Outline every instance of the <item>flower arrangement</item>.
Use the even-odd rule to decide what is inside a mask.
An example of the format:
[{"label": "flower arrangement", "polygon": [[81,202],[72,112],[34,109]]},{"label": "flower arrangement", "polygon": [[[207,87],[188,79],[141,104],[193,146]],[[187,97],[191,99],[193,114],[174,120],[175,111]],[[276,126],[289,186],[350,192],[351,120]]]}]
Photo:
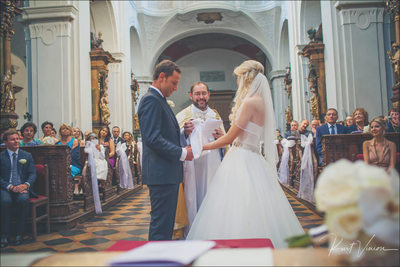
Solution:
[{"label": "flower arrangement", "polygon": [[367,252],[375,252],[375,256],[385,254],[393,249],[398,251],[399,245],[399,176],[394,170],[389,176],[383,168],[368,165],[361,161],[353,162],[343,159],[327,166],[319,177],[314,191],[317,209],[326,213],[325,222],[329,233],[330,253],[337,254],[349,254],[352,261],[360,261]]}]

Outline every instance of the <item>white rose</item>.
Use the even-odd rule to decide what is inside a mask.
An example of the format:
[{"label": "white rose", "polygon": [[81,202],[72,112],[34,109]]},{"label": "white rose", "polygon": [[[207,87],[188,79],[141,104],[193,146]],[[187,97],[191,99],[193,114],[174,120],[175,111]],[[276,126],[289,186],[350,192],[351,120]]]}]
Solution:
[{"label": "white rose", "polygon": [[374,187],[381,187],[385,188],[390,191],[390,186],[391,188],[389,176],[385,171],[384,168],[376,167],[378,166],[368,165],[362,161],[358,161],[354,164],[354,168],[357,169],[358,174],[360,178],[360,184],[363,189],[365,188]]},{"label": "white rose", "polygon": [[168,105],[172,108],[176,106],[175,105],[173,101],[171,100],[167,100]]},{"label": "white rose", "polygon": [[333,208],[355,204],[357,203],[360,190],[360,184],[359,177],[357,174],[357,170],[350,161],[343,159],[331,164],[325,168],[318,178],[314,194],[315,194],[315,198],[317,207],[320,211],[327,211]]},{"label": "white rose", "polygon": [[348,240],[355,240],[357,237],[362,227],[360,210],[358,208],[356,204],[348,206],[331,210],[326,214],[326,223],[330,233],[331,233]]},{"label": "white rose", "polygon": [[[398,247],[400,243],[399,238],[400,233],[399,224],[399,199],[388,189],[381,187],[372,187],[366,189],[360,194],[359,207],[362,217],[363,230],[371,236],[375,235],[380,240],[384,242]],[[397,191],[398,187],[392,189]]]},{"label": "white rose", "polygon": [[25,159],[20,159],[19,162],[21,164],[26,164],[27,162],[27,160]]}]

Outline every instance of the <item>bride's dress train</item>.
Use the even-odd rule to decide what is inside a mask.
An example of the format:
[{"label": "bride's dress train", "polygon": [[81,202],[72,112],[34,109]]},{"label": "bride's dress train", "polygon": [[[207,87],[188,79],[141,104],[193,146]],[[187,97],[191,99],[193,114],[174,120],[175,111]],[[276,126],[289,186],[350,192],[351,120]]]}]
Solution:
[{"label": "bride's dress train", "polygon": [[258,238],[270,238],[275,248],[287,247],[285,238],[295,235],[303,234],[304,232],[285,195],[278,181],[276,167],[266,161],[259,152],[259,143],[263,128],[253,122],[249,121],[243,132],[236,140],[219,167],[208,188],[207,194],[197,214],[187,237],[188,240],[227,239]]}]

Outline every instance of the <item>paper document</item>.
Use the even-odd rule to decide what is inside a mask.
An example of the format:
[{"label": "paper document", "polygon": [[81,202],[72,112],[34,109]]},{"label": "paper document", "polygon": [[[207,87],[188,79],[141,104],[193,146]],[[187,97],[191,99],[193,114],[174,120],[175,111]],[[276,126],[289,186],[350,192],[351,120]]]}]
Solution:
[{"label": "paper document", "polygon": [[113,259],[109,264],[111,266],[184,266],[189,264],[199,257],[201,255],[216,245],[215,241],[160,241],[158,242],[151,242],[147,244],[129,251]]},{"label": "paper document", "polygon": [[222,124],[222,120],[213,119],[211,118],[207,118],[204,123],[202,131],[205,136],[208,136],[211,135],[211,137],[214,132],[215,134],[215,130],[220,128],[221,124]]}]

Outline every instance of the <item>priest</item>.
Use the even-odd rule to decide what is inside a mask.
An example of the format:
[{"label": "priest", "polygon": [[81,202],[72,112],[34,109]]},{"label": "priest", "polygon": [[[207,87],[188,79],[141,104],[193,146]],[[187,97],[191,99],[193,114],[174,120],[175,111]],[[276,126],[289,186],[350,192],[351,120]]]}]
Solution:
[{"label": "priest", "polygon": [[[211,181],[224,155],[226,148],[211,151],[190,162],[185,162],[184,166],[184,178],[183,182],[184,186],[184,194],[188,218],[188,227],[186,227],[185,232],[187,233],[202,202],[207,192],[207,186]],[[192,102],[192,104],[178,113],[176,117],[180,127],[186,138],[185,142],[189,143],[189,137],[194,128],[193,124],[190,120],[198,119],[205,120],[208,118],[221,120],[221,117],[215,109],[211,109],[208,105],[210,94],[209,88],[207,84],[203,82],[196,82],[191,86],[189,95]],[[222,123],[219,129],[215,129],[215,131],[206,142],[214,141],[226,133]],[[177,220],[175,227],[179,227]]]}]

